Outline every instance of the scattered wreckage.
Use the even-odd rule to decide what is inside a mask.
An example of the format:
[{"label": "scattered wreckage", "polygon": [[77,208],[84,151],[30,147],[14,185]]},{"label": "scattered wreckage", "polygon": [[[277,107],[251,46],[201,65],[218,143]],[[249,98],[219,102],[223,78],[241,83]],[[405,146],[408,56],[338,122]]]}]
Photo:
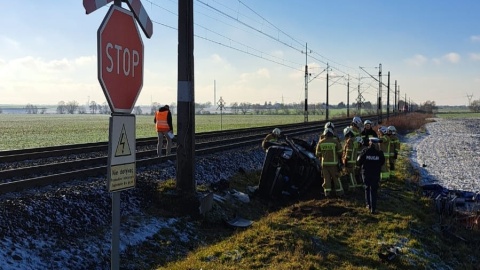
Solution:
[{"label": "scattered wreckage", "polygon": [[271,199],[278,199],[284,197],[297,198],[306,192],[314,181],[320,179],[321,165],[319,159],[315,155],[315,147],[316,143],[313,141],[309,143],[301,139],[285,137],[285,142],[280,144],[270,146],[267,150],[262,170],[257,192],[262,198]]}]

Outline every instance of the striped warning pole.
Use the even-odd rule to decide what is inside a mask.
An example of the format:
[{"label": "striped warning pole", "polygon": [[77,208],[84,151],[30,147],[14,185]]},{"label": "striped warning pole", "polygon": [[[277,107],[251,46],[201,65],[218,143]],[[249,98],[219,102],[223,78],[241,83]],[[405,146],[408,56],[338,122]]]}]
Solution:
[{"label": "striped warning pole", "polygon": [[112,0],[83,0],[83,5],[86,11],[86,14],[89,14],[94,11],[104,6],[110,2],[114,1]]},{"label": "striped warning pole", "polygon": [[147,38],[151,37],[153,33],[153,26],[152,22],[142,4],[140,0],[126,0],[127,3],[139,23]]},{"label": "striped warning pole", "polygon": [[[142,4],[140,0],[122,0],[126,2],[133,13],[136,19],[148,39],[153,35],[153,26],[152,22]],[[94,11],[100,8],[113,1],[114,0],[83,0],[83,4],[87,15]]]}]

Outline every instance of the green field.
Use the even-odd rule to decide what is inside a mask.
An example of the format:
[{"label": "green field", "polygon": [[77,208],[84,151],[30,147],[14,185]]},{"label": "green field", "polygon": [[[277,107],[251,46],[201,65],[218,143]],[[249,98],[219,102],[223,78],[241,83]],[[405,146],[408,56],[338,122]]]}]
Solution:
[{"label": "green field", "polygon": [[[72,115],[48,114],[43,115],[11,114],[0,114],[0,151],[72,144],[76,144],[108,141],[109,125],[109,115],[92,115],[88,114],[80,115],[76,114]],[[195,115],[195,133],[204,132],[252,127],[276,125],[300,122],[304,120],[303,115]],[[156,133],[153,121],[154,116],[148,115],[136,116],[136,138],[156,137]],[[322,120],[320,116],[309,116],[310,121]],[[177,119],[175,114],[173,120],[175,135],[177,127]]]}]

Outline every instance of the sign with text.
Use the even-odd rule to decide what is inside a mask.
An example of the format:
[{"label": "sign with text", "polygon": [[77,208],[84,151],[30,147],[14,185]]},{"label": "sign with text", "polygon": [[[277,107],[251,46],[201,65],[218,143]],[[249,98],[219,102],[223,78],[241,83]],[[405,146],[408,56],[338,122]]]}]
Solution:
[{"label": "sign with text", "polygon": [[142,88],[143,84],[144,49],[142,40],[136,24],[132,12],[112,4],[97,33],[98,37],[98,78],[108,102],[112,112],[117,113],[131,113]]},{"label": "sign with text", "polygon": [[107,187],[110,192],[114,192],[131,188],[134,188],[136,184],[136,157],[135,153],[136,149],[135,119],[135,115],[129,114],[114,114],[110,117],[109,126],[108,166],[107,179]]}]

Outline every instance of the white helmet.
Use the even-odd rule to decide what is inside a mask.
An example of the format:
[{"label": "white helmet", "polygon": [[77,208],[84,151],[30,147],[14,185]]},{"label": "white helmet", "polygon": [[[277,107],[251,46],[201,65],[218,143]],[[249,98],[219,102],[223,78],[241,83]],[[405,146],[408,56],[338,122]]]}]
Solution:
[{"label": "white helmet", "polygon": [[365,120],[364,122],[364,126],[368,124],[372,125],[372,122],[369,120]]},{"label": "white helmet", "polygon": [[356,116],[352,119],[352,123],[353,123],[359,127],[362,123],[362,121],[360,117]]},{"label": "white helmet", "polygon": [[387,131],[389,131],[393,134],[397,133],[396,132],[396,128],[393,126],[388,126],[387,129]]},{"label": "white helmet", "polygon": [[343,131],[344,136],[345,136],[349,133],[352,133],[353,136],[353,131],[351,127],[345,127]]},{"label": "white helmet", "polygon": [[327,122],[324,127],[325,129],[329,128],[333,130],[335,127],[333,123],[331,122]]},{"label": "white helmet", "polygon": [[281,132],[282,131],[278,128],[274,128],[276,129],[273,129],[272,134],[277,135],[275,136],[280,136]]},{"label": "white helmet", "polygon": [[326,128],[323,133],[323,135],[327,135],[327,133],[329,133],[333,135],[334,133],[332,129],[330,128]]},{"label": "white helmet", "polygon": [[387,131],[387,127],[383,126],[382,125],[379,129],[379,130],[382,134],[386,134],[388,130]]}]

